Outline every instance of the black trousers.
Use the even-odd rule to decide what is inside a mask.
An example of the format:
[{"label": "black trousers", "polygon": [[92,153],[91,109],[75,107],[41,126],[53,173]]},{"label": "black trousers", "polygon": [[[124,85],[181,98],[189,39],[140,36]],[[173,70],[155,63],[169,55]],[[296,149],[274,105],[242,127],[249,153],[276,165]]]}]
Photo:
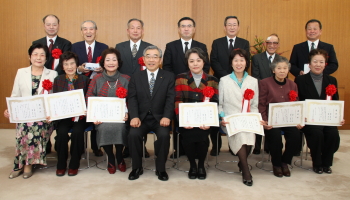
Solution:
[{"label": "black trousers", "polygon": [[332,166],[334,153],[338,150],[340,143],[340,139],[339,132],[336,126],[324,126],[306,125],[302,130],[304,133],[306,138],[307,144],[310,149],[313,163],[313,167],[328,167]]},{"label": "black trousers", "polygon": [[87,123],[85,118],[78,121],[79,122],[75,122],[70,118],[66,118],[68,119],[63,119],[58,122],[57,127],[56,133],[57,133],[55,146],[56,148],[58,159],[57,165],[57,169],[66,169],[67,167],[68,152],[69,132],[72,128],[71,137],[70,135],[71,143],[70,149],[71,159],[69,165],[69,169],[79,169],[81,156],[84,152],[84,130],[90,125]]},{"label": "black trousers", "polygon": [[[300,131],[295,127],[283,127],[281,128],[273,128],[269,130],[265,130],[266,143],[268,144],[271,156],[271,159],[273,166],[281,166],[283,161],[283,163],[291,164],[292,159],[294,154],[298,151],[299,146],[298,144],[300,141],[300,136],[301,138]],[[283,154],[282,153],[281,148],[282,150],[282,138],[281,131],[283,131],[286,142],[285,146],[285,150]]]},{"label": "black trousers", "polygon": [[169,127],[164,127],[160,126],[160,122],[155,119],[152,114],[148,114],[145,118],[141,123],[141,126],[137,128],[131,127],[128,138],[129,140],[129,149],[132,160],[132,169],[142,168],[143,144],[142,146],[143,137],[147,137],[147,133],[151,131],[155,132],[157,139],[154,143],[154,150],[156,158],[156,170],[161,172],[165,171],[165,165],[169,152],[170,142]]}]

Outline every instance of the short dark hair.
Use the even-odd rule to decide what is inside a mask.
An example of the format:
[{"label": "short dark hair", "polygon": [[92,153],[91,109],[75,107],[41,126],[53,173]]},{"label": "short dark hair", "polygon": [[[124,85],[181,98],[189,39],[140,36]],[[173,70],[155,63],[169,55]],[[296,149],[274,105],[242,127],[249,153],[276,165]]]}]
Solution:
[{"label": "short dark hair", "polygon": [[246,66],[244,70],[247,71],[249,67],[248,62],[249,64],[249,56],[247,52],[248,51],[246,51],[243,49],[238,48],[236,49],[235,49],[230,52],[229,61],[230,66],[232,66],[232,62],[235,56],[238,55],[242,57],[244,57],[244,58],[246,62]]},{"label": "short dark hair", "polygon": [[47,46],[40,43],[35,43],[29,47],[28,51],[28,55],[31,56],[33,51],[36,49],[43,49],[45,53],[46,57],[46,60],[50,59],[49,58],[49,50]]},{"label": "short dark hair", "polygon": [[239,21],[237,17],[238,16],[227,16],[224,21],[224,26],[226,26],[226,24],[227,20],[233,18],[237,20],[239,26]]},{"label": "short dark hair", "polygon": [[118,66],[118,70],[121,66],[122,68],[123,61],[121,59],[121,55],[119,51],[116,49],[111,47],[107,49],[106,49],[102,52],[100,61],[99,62],[100,66],[105,70],[104,64],[106,56],[109,54],[115,54],[117,56]]},{"label": "short dark hair", "polygon": [[316,19],[312,19],[308,21],[305,26],[305,28],[306,30],[309,23],[317,22],[319,25],[320,29],[322,29],[322,25],[320,21]]},{"label": "short dark hair", "polygon": [[57,20],[59,25],[60,20],[59,19],[56,15],[50,14],[49,14],[47,15],[43,18],[43,23],[45,23],[46,18],[50,16],[55,17]]},{"label": "short dark hair", "polygon": [[130,24],[132,21],[137,21],[141,23],[141,26],[143,29],[144,23],[142,20],[135,18],[131,18],[133,19],[128,20],[127,25],[128,29]]},{"label": "short dark hair", "polygon": [[328,55],[327,51],[326,51],[322,49],[314,49],[310,51],[309,56],[309,63],[311,63],[311,59],[315,56],[318,55],[322,55],[325,59],[326,64],[328,61]]},{"label": "short dark hair", "polygon": [[204,62],[205,63],[207,63],[207,59],[205,55],[205,53],[201,48],[197,47],[194,47],[186,51],[185,56],[185,57],[188,64],[189,56],[194,53],[198,55]]},{"label": "short dark hair", "polygon": [[195,22],[192,18],[188,17],[185,17],[181,18],[178,22],[178,27],[180,27],[180,22],[185,20],[189,20],[193,22],[193,25],[195,28],[196,24]]},{"label": "short dark hair", "polygon": [[74,60],[76,64],[77,68],[79,64],[79,59],[77,55],[74,53],[70,51],[67,51],[65,52],[60,56],[58,68],[62,69],[63,71],[63,62],[71,59],[74,58]]}]

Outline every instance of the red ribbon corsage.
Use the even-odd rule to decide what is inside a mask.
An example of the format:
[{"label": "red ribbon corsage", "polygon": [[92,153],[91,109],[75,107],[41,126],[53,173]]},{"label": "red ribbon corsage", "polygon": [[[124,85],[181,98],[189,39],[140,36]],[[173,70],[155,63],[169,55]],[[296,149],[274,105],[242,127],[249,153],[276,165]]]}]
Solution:
[{"label": "red ribbon corsage", "polygon": [[289,100],[292,101],[296,101],[298,96],[297,92],[293,90],[292,89],[289,93]]},{"label": "red ribbon corsage", "polygon": [[55,59],[59,59],[61,54],[62,54],[62,53],[61,49],[57,48],[55,49],[53,49],[52,52],[52,57]]},{"label": "red ribbon corsage", "polygon": [[116,91],[116,96],[119,98],[126,98],[127,94],[127,89],[126,89],[123,87],[119,87]]},{"label": "red ribbon corsage", "polygon": [[332,100],[332,96],[337,92],[337,89],[335,85],[334,84],[330,84],[324,89],[326,90],[327,100]]}]

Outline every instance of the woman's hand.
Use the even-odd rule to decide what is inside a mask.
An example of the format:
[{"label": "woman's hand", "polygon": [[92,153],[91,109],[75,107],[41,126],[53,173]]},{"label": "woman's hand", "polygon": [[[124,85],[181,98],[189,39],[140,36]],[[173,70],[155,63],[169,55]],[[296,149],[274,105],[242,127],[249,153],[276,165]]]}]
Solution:
[{"label": "woman's hand", "polygon": [[262,124],[265,130],[269,130],[273,128],[273,126],[269,126],[267,121],[264,121],[260,122],[264,124]]},{"label": "woman's hand", "polygon": [[127,121],[128,119],[128,113],[125,113],[125,117],[124,117],[123,121]]},{"label": "woman's hand", "polygon": [[226,127],[226,124],[229,124],[229,122],[225,122],[224,118],[222,118],[221,125],[224,127]]},{"label": "woman's hand", "polygon": [[343,119],[340,123],[340,125],[344,125],[345,123],[345,119]]},{"label": "woman's hand", "polygon": [[296,127],[298,128],[296,129],[300,129],[299,130],[303,128],[305,126],[301,126],[299,123]]},{"label": "woman's hand", "polygon": [[199,127],[199,128],[203,130],[207,130],[211,127],[209,126],[207,126],[203,125]]},{"label": "woman's hand", "polygon": [[86,69],[85,67],[86,63],[83,63],[82,65],[78,67],[78,71],[83,73],[87,73],[91,70]]},{"label": "woman's hand", "polygon": [[101,121],[97,121],[93,123],[96,125],[102,124],[102,122]]},{"label": "woman's hand", "polygon": [[9,111],[8,113],[8,109],[7,108],[4,112],[4,117],[9,118],[10,116]]},{"label": "woman's hand", "polygon": [[193,127],[183,127],[186,129],[193,129]]},{"label": "woman's hand", "polygon": [[50,116],[47,116],[46,118],[46,122],[50,124],[51,123],[51,119]]}]

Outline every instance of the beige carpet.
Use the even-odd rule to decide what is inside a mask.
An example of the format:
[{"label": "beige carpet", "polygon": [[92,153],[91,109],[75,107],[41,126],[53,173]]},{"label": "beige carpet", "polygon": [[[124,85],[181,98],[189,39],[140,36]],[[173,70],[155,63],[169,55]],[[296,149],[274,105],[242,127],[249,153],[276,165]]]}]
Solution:
[{"label": "beige carpet", "polygon": [[[273,176],[271,172],[265,171],[257,168],[256,163],[261,159],[261,155],[253,155],[249,157],[254,183],[252,187],[243,186],[240,173],[227,174],[215,168],[215,157],[209,156],[209,167],[206,180],[189,180],[186,173],[172,168],[167,170],[170,180],[166,182],[159,181],[153,171],[145,170],[144,174],[136,181],[128,181],[128,175],[132,169],[128,168],[124,173],[118,171],[112,176],[107,171],[94,167],[79,171],[78,175],[74,177],[65,176],[60,178],[55,175],[55,158],[48,158],[48,166],[53,166],[46,169],[36,169],[33,176],[26,180],[20,177],[10,180],[8,176],[13,166],[14,146],[14,130],[6,129],[0,129],[1,138],[0,143],[0,199],[10,200],[15,199],[47,199],[51,200],[80,199],[141,199],[171,200],[200,199],[213,199],[217,200],[236,199],[325,199],[329,200],[350,199],[350,131],[341,131],[341,147],[335,155],[333,170],[333,174],[318,174],[292,165],[292,176],[280,178]],[[218,157],[219,161],[239,159],[228,153],[227,140],[223,136],[223,146],[222,151]],[[237,163],[224,163],[219,166],[227,170],[237,170]],[[152,156],[153,152],[152,142],[153,138],[150,134],[147,146]],[[103,161],[104,158],[97,158],[90,152],[91,163]],[[180,162],[180,168],[187,170],[189,166],[187,162]],[[149,168],[155,167],[151,159],[144,164]],[[311,166],[311,161],[306,161],[302,164],[307,167]],[[98,167],[105,168],[106,163],[100,163]],[[271,168],[271,164],[265,163],[266,169]],[[86,160],[82,160],[82,166],[86,166]],[[48,156],[55,157],[55,151]],[[299,157],[294,157],[293,162],[300,159]],[[128,158],[128,167],[131,162]],[[183,161],[186,157],[181,157]],[[168,166],[172,165],[169,161]]]}]

